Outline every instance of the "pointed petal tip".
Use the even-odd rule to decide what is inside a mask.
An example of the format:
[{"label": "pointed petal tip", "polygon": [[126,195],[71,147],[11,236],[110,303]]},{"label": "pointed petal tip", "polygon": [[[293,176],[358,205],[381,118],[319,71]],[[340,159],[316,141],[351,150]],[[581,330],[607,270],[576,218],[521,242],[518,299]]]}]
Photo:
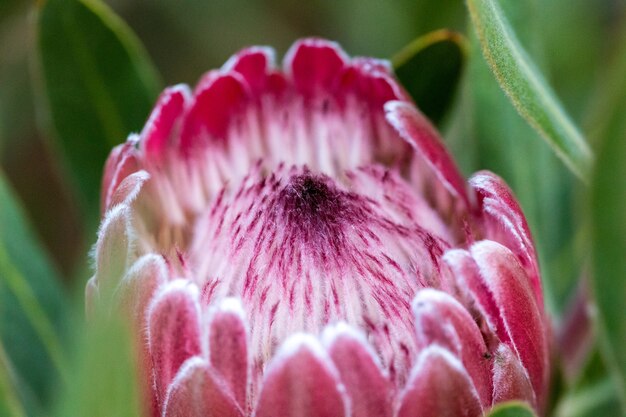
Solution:
[{"label": "pointed petal tip", "polygon": [[284,57],[283,64],[283,69],[287,77],[291,79],[296,89],[306,96],[311,96],[319,92],[327,92],[336,87],[341,75],[350,59],[338,43],[319,38],[306,38],[295,42]]},{"label": "pointed petal tip", "polygon": [[133,173],[124,178],[110,197],[108,205],[109,209],[117,205],[124,204],[130,207],[134,201],[138,198],[144,185],[150,178],[150,174],[146,170],[141,170]]},{"label": "pointed petal tip", "polygon": [[329,325],[325,327],[322,333],[321,338],[323,345],[328,351],[332,350],[334,346],[344,340],[357,344],[369,354],[373,360],[383,373],[385,372],[380,363],[380,359],[367,339],[364,333],[361,331],[343,321],[341,321],[334,324]]},{"label": "pointed petal tip", "polygon": [[95,280],[102,291],[108,296],[110,296],[125,274],[125,270],[130,259],[135,237],[131,224],[131,210],[129,206],[125,204],[119,204],[107,211],[99,229],[97,242],[93,250],[93,256],[95,263]]},{"label": "pointed petal tip", "polygon": [[461,362],[453,353],[438,345],[432,345],[422,350],[412,370],[408,381],[400,396],[399,407],[396,414],[399,417],[411,417],[418,415],[425,417],[453,416],[478,417],[482,415],[483,411],[476,388]]},{"label": "pointed petal tip", "polygon": [[341,384],[338,371],[321,345],[313,335],[302,333],[297,333],[288,338],[270,364],[265,374],[254,416],[259,417],[298,415],[312,417],[345,417],[350,415],[350,404],[345,387]]},{"label": "pointed petal tip", "polygon": [[208,363],[201,357],[195,356],[188,359],[183,363],[168,389],[163,405],[162,417],[244,417],[243,412],[229,393],[225,390],[221,380],[212,371]]},{"label": "pointed petal tip", "polygon": [[409,102],[398,100],[394,100],[384,103],[385,116],[389,124],[396,130],[400,137],[412,146],[425,160],[448,191],[463,201],[466,207],[470,207],[469,198],[467,194],[465,181],[452,158],[445,147],[437,131],[431,123],[419,110],[416,106]]},{"label": "pointed petal tip", "polygon": [[497,310],[493,312],[499,316],[494,321],[500,320],[503,325],[497,332],[501,340],[507,340],[528,373],[540,408],[544,405],[546,394],[549,372],[548,344],[547,333],[541,310],[535,297],[532,286],[527,277],[527,273],[521,264],[519,258],[508,248],[497,242],[485,240],[472,244],[470,251],[479,269],[479,278],[492,296]]}]

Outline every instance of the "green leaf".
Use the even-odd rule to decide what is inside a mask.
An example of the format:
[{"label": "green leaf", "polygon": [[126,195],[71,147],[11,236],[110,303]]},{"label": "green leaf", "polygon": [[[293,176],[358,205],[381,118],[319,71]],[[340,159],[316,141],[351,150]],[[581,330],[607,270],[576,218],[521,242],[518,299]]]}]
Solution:
[{"label": "green leaf", "polygon": [[[580,273],[579,268],[582,256],[577,258],[573,255],[578,248],[573,244],[575,234],[574,197],[576,179],[541,140],[539,134],[521,117],[494,78],[486,61],[480,52],[478,40],[475,34],[470,34],[470,54],[464,76],[458,108],[444,137],[467,175],[479,169],[488,169],[503,177],[515,192],[530,225],[539,255],[544,288],[545,301],[549,311],[555,313],[562,311]],[[506,11],[518,31],[530,45],[541,48],[540,40],[537,36],[535,16],[537,12],[529,2],[508,2]],[[531,160],[533,169],[528,168]]]},{"label": "green leaf", "polygon": [[458,86],[467,54],[467,40],[459,33],[444,29],[431,32],[416,39],[391,59],[398,78],[423,112],[435,123],[439,123],[451,104]]},{"label": "green leaf", "polygon": [[626,414],[626,350],[623,345],[626,340],[626,312],[625,307],[626,291],[626,127],[622,114],[615,122],[616,126],[607,129],[608,134],[600,147],[592,181],[591,198],[593,276],[592,279],[603,343],[606,361],[613,377]]},{"label": "green leaf", "polygon": [[615,45],[613,54],[606,64],[601,66],[596,89],[596,95],[591,101],[588,125],[591,132],[592,144],[598,142],[610,135],[615,135],[626,130],[626,120],[623,116],[626,112],[626,79],[624,75],[626,71],[626,25],[623,25]]},{"label": "green leaf", "polygon": [[530,407],[524,403],[516,401],[512,401],[500,404],[494,407],[487,415],[487,417],[536,417],[536,415]]},{"label": "green leaf", "polygon": [[103,163],[112,147],[124,141],[129,133],[140,131],[147,117],[160,88],[157,75],[144,49],[128,27],[104,4],[96,0],[46,0],[39,10],[38,23],[38,46],[40,62],[51,119],[56,135],[58,148],[65,158],[72,178],[79,189],[85,213],[96,217]]},{"label": "green leaf", "polygon": [[131,350],[131,339],[123,320],[116,317],[110,320],[96,314],[93,320],[76,326],[77,345],[71,370],[71,380],[66,390],[61,393],[60,399],[55,415],[59,417],[136,417],[141,415],[137,378],[134,371],[137,367],[135,353]]},{"label": "green leaf", "polygon": [[4,351],[2,344],[0,342],[0,416],[7,417],[25,417],[27,414],[24,405],[24,400],[20,396],[17,389],[18,384],[15,377],[14,372]]},{"label": "green leaf", "polygon": [[557,98],[518,41],[506,18],[495,0],[468,0],[467,2],[471,18],[478,35],[484,56],[503,90],[504,90],[518,111],[541,135],[552,147],[556,153],[573,172],[584,181],[588,180],[589,172],[591,168],[593,156],[584,138],[562,107]]},{"label": "green leaf", "polygon": [[561,398],[553,414],[556,417],[586,417],[609,416],[616,416],[620,415],[620,405],[617,397],[616,388],[612,381],[605,377],[603,380],[568,393]]},{"label": "green leaf", "polygon": [[6,357],[5,369],[14,369],[20,379],[35,396],[45,402],[49,397],[55,380],[67,380],[64,349],[62,343],[63,326],[67,303],[65,295],[59,285],[61,279],[27,223],[13,194],[0,171],[0,344],[4,346]]}]

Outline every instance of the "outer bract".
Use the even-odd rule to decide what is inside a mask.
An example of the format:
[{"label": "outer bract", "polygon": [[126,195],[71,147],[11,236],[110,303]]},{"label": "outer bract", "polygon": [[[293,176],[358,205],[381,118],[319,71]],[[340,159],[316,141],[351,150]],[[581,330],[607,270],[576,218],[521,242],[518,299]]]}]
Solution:
[{"label": "outer bract", "polygon": [[478,172],[466,184],[434,129],[394,79],[386,62],[367,58],[349,58],[334,42],[307,38],[291,47],[280,70],[275,67],[273,52],[267,48],[249,48],[232,57],[223,68],[206,73],[193,92],[183,85],[165,89],[143,131],[113,150],[106,165],[102,191],[103,219],[95,252],[96,272],[86,289],[89,310],[97,303],[121,309],[134,323],[147,415],[168,417],[291,416],[305,417],[478,416],[497,402],[520,398],[540,411],[545,403],[548,380],[547,328],[535,250],[523,213],[508,187],[494,173]]}]

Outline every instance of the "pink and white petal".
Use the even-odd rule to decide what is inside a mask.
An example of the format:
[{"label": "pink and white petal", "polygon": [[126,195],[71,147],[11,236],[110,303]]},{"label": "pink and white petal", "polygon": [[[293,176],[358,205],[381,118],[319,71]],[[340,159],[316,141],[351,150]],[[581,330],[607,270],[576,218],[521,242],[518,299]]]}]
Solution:
[{"label": "pink and white petal", "polygon": [[146,327],[146,321],[149,303],[159,287],[168,281],[168,271],[166,263],[163,256],[151,253],[143,256],[136,261],[130,268],[122,280],[116,292],[119,299],[118,301],[123,311],[132,318],[140,331],[144,331]]},{"label": "pink and white petal", "polygon": [[518,257],[522,265],[526,271],[536,297],[537,303],[543,315],[543,296],[536,251],[528,224],[522,210],[513,193],[504,181],[496,175],[487,171],[480,171],[470,178],[469,183],[478,195],[478,203],[483,215],[485,238],[499,242],[511,249]]},{"label": "pink and white petal", "polygon": [[159,401],[163,401],[169,385],[185,360],[201,353],[200,330],[200,309],[198,299],[198,289],[192,284],[183,279],[173,281],[164,286],[154,298],[149,307],[148,318],[148,345],[154,374],[156,394]]},{"label": "pink and white petal", "polygon": [[191,92],[188,86],[183,84],[179,84],[165,89],[161,94],[141,134],[140,148],[145,159],[150,162],[157,163],[161,161],[170,146],[176,124],[181,120],[185,110],[191,100]]},{"label": "pink and white petal", "polygon": [[465,186],[465,182],[454,161],[445,148],[436,130],[421,112],[413,104],[402,101],[390,101],[385,104],[386,119],[402,138],[410,144],[419,154],[423,156],[428,164],[433,170],[449,192],[462,200],[469,209],[469,201]]},{"label": "pink and white petal", "polygon": [[288,90],[290,84],[283,72],[277,71],[273,71],[268,75],[266,88],[268,92],[277,98],[283,97]]},{"label": "pink and white petal", "polygon": [[549,367],[548,358],[548,347],[542,317],[533,290],[530,286],[526,272],[520,264],[516,255],[507,248],[496,242],[490,241],[480,241],[471,246],[470,251],[475,260],[480,272],[480,279],[495,302],[508,337],[499,334],[500,338],[504,340],[508,339],[528,373],[534,390],[538,397],[539,407],[543,404],[541,395],[546,392]]},{"label": "pink and white petal", "polygon": [[[368,73],[375,73],[386,74],[391,76],[393,73],[393,66],[389,60],[370,57],[362,56],[352,57],[351,64],[356,67],[359,68]],[[399,89],[401,87],[398,85]],[[397,82],[394,83],[398,84]]]},{"label": "pink and white petal", "polygon": [[493,405],[510,400],[519,400],[528,402],[532,407],[536,407],[535,395],[527,373],[515,353],[505,344],[501,344],[498,348],[494,355],[493,378],[494,382],[493,389]]},{"label": "pink and white petal", "polygon": [[318,341],[312,336],[304,334],[294,334],[283,345],[270,364],[266,372],[255,413],[255,417],[297,416],[302,417],[346,417],[350,415],[349,408],[349,401],[345,392],[345,388],[340,384],[338,372]]},{"label": "pink and white petal", "polygon": [[109,208],[120,204],[131,205],[137,198],[144,185],[150,178],[150,176],[147,171],[141,170],[128,175],[118,186],[114,193],[110,196],[109,203]]},{"label": "pink and white petal", "polygon": [[225,298],[211,314],[208,331],[210,364],[220,375],[232,396],[242,409],[246,409],[246,400],[248,381],[248,371],[249,367],[247,332],[243,309],[239,301],[233,298]]},{"label": "pink and white petal", "polygon": [[131,209],[125,205],[117,205],[107,212],[98,233],[98,238],[95,249],[95,263],[96,269],[95,276],[95,280],[98,285],[100,296],[108,301],[124,275],[128,264],[132,257],[133,242],[135,238],[131,225]]},{"label": "pink and white petal", "polygon": [[111,198],[118,186],[126,177],[139,169],[136,152],[136,145],[139,138],[135,135],[130,135],[126,142],[119,145],[114,148],[109,155],[105,164],[103,178],[101,188],[101,211],[103,215],[112,206],[111,202]]},{"label": "pink and white petal", "polygon": [[205,79],[201,80],[197,88],[191,105],[185,116],[181,133],[179,146],[183,155],[189,156],[198,146],[212,140],[225,140],[227,135],[230,123],[235,113],[241,110],[249,96],[246,83],[242,76],[236,72],[231,72],[225,73],[210,72]]},{"label": "pink and white petal", "polygon": [[121,309],[123,315],[130,318],[135,337],[135,344],[137,356],[136,366],[144,405],[146,409],[152,407],[157,409],[155,394],[153,388],[152,361],[147,340],[147,334],[148,330],[147,321],[148,305],[158,288],[167,281],[167,267],[161,255],[149,254],[140,258],[133,264],[120,283],[116,291],[116,301]]},{"label": "pink and white petal", "polygon": [[481,416],[483,412],[478,395],[469,375],[458,358],[446,349],[436,345],[432,345],[422,351],[419,356],[406,385],[400,396],[399,409],[396,413],[397,417],[475,417]]},{"label": "pink and white petal", "polygon": [[416,296],[412,305],[416,320],[417,338],[419,344],[424,347],[434,344],[442,346],[455,354],[459,358],[472,380],[478,392],[483,407],[491,406],[492,386],[491,367],[490,356],[480,331],[471,315],[458,301],[448,294],[434,289],[422,289]]},{"label": "pink and white petal", "polygon": [[506,342],[510,342],[510,340],[500,313],[496,301],[481,278],[479,268],[471,254],[467,251],[462,249],[453,249],[446,252],[443,257],[444,262],[450,267],[452,271],[457,284],[463,291],[462,295],[467,303],[471,303],[475,299],[477,303],[476,306],[492,331],[497,334],[501,341]]},{"label": "pink and white petal", "polygon": [[392,73],[391,64],[387,61],[370,58],[364,58],[360,57],[352,60],[348,69],[345,73],[343,83],[345,88],[353,90],[360,99],[368,103],[375,112],[383,114],[385,102],[393,100],[410,101],[409,97],[397,81],[393,78]]},{"label": "pink and white petal", "polygon": [[214,374],[206,360],[199,357],[192,357],[185,362],[169,387],[163,408],[162,417],[243,417],[244,414],[218,376]]},{"label": "pink and white petal", "polygon": [[392,413],[392,386],[388,377],[384,375],[376,356],[363,336],[351,327],[344,323],[340,323],[334,326],[326,328],[323,335],[324,342],[330,356],[339,372],[340,377],[350,399],[352,415],[354,417],[390,417]]},{"label": "pink and white petal", "polygon": [[260,47],[256,46],[242,50],[227,61],[221,69],[225,72],[234,71],[240,74],[244,79],[253,95],[258,95],[264,91],[267,85],[267,79],[275,64],[275,53],[273,49],[269,47]]},{"label": "pink and white petal", "polygon": [[349,60],[346,54],[337,43],[317,38],[309,38],[295,42],[286,55],[283,64],[284,72],[291,78],[296,90],[304,96],[309,97],[319,92],[332,93],[340,81],[340,76],[344,70]]}]

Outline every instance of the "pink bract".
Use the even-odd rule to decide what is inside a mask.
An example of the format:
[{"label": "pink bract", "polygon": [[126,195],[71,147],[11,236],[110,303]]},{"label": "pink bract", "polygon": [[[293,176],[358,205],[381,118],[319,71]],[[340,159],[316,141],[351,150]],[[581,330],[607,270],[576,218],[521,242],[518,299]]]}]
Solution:
[{"label": "pink bract", "polygon": [[102,191],[103,219],[95,251],[96,273],[87,286],[88,309],[99,303],[116,305],[133,321],[146,414],[157,417],[302,416],[406,417],[411,416],[478,416],[498,402],[514,399],[526,401],[540,412],[545,404],[549,373],[547,330],[537,258],[525,217],[508,186],[491,172],[478,172],[467,185],[436,131],[394,79],[387,62],[368,58],[350,58],[334,43],[316,38],[298,41],[287,54],[281,69],[275,67],[273,50],[256,46],[239,52],[222,67],[203,76],[193,92],[184,84],[164,90],[142,132],[113,150],[105,167]]}]

